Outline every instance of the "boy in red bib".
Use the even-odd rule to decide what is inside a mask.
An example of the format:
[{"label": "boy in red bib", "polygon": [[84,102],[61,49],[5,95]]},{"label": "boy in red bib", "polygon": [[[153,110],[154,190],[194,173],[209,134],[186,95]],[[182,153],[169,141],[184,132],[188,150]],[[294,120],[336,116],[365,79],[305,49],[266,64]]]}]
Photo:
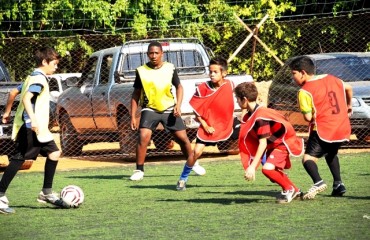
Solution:
[{"label": "boy in red bib", "polygon": [[314,184],[303,197],[305,199],[313,199],[319,193],[325,190],[327,186],[320,176],[316,162],[320,158],[324,156],[331,172],[333,177],[333,187],[332,196],[341,196],[347,191],[341,179],[339,160],[337,156],[338,150],[342,143],[349,140],[351,132],[351,128],[349,118],[352,112],[351,102],[352,96],[352,87],[334,76],[325,74],[323,75],[314,75],[315,71],[315,66],[313,60],[305,55],[294,59],[289,65],[293,78],[298,85],[303,86],[298,93],[298,98],[300,109],[306,121],[310,123],[310,132],[304,156],[302,161],[305,169],[312,179]]},{"label": "boy in red bib", "polygon": [[292,125],[286,120],[284,116],[272,109],[260,106],[256,102],[258,92],[254,83],[241,83],[234,90],[239,106],[243,109],[249,110],[244,116],[242,122],[239,137],[239,146],[241,159],[245,172],[245,179],[249,181],[255,180],[255,172],[257,168],[262,160],[264,154],[266,153],[266,161],[263,165],[262,172],[269,180],[276,183],[281,186],[282,190],[281,194],[277,196],[276,201],[279,203],[288,203],[301,194],[300,189],[296,187],[282,170],[291,168],[291,164],[289,155],[300,156],[303,152],[303,139],[297,137]]},{"label": "boy in red bib", "polygon": [[234,106],[233,83],[225,78],[227,74],[227,62],[224,58],[217,57],[210,60],[209,71],[210,81],[204,82],[197,87],[195,93],[190,101],[190,105],[192,106],[200,124],[197,133],[196,144],[194,150],[194,158],[186,162],[183,171],[177,184],[177,190],[185,190],[188,177],[192,170],[199,175],[204,175],[206,170],[197,163],[197,160],[201,155],[206,146],[214,146],[219,142],[227,140],[233,134],[233,118]]}]

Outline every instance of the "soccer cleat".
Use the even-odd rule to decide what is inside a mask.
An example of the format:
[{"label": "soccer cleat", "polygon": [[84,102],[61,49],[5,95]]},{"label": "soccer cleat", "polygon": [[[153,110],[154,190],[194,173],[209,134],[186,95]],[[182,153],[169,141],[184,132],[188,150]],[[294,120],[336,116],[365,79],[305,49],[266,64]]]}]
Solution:
[{"label": "soccer cleat", "polygon": [[346,189],[343,183],[339,183],[341,184],[337,184],[335,187],[333,184],[333,190],[331,194],[331,195],[336,197],[339,196],[339,197],[343,196],[343,195],[346,191]]},{"label": "soccer cleat", "polygon": [[140,170],[135,170],[133,174],[130,178],[130,180],[135,181],[143,180],[144,176],[144,172]]},{"label": "soccer cleat", "polygon": [[0,198],[0,213],[5,214],[10,214],[15,213],[15,210],[11,208],[9,208],[9,202],[6,196],[4,196]]},{"label": "soccer cleat", "polygon": [[293,186],[291,190],[285,190],[280,193],[276,198],[276,202],[279,203],[283,204],[285,203],[289,203],[294,199],[300,196],[301,194],[301,192],[298,188],[298,191],[295,190]]},{"label": "soccer cleat", "polygon": [[57,194],[53,193],[49,194],[45,194],[41,191],[38,196],[37,201],[41,203],[49,203],[55,206],[60,207],[64,207],[63,200],[58,197]]},{"label": "soccer cleat", "polygon": [[186,181],[184,180],[179,180],[177,184],[176,190],[177,189],[178,191],[182,191],[186,190]]},{"label": "soccer cleat", "polygon": [[308,192],[303,195],[303,199],[314,199],[316,195],[317,194],[326,190],[327,186],[325,182],[324,181],[320,181],[312,186],[308,191]]},{"label": "soccer cleat", "polygon": [[206,174],[206,169],[205,171],[204,167],[200,166],[198,162],[199,161],[196,161],[192,169],[196,175],[202,176]]}]

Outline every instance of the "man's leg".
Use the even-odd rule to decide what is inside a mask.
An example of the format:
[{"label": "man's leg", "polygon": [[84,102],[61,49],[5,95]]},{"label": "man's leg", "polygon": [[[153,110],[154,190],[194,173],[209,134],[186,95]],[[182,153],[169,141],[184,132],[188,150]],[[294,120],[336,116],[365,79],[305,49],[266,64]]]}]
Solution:
[{"label": "man's leg", "polygon": [[150,141],[152,133],[152,130],[147,128],[140,128],[139,133],[139,137],[137,146],[136,151],[136,169],[130,179],[131,180],[135,181],[142,180],[144,176],[144,166],[147,150],[148,145]]}]

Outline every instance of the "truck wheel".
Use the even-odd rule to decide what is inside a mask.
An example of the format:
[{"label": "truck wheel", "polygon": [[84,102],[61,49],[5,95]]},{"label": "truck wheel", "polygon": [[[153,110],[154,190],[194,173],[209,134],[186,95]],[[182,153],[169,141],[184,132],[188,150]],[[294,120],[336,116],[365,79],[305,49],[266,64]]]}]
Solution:
[{"label": "truck wheel", "polygon": [[229,139],[225,141],[223,141],[218,143],[217,146],[220,152],[224,152],[230,155],[235,155],[239,154],[238,140]]},{"label": "truck wheel", "polygon": [[132,131],[130,127],[127,123],[130,122],[130,117],[127,115],[126,119],[124,119],[126,115],[122,113],[119,117],[118,121],[119,137],[119,142],[121,153],[126,154],[134,154],[136,150],[138,133],[137,131]]},{"label": "truck wheel", "polygon": [[172,139],[172,138],[171,134],[166,132],[162,130],[158,131],[155,131],[153,134],[152,139],[157,151],[164,151],[172,149],[174,147],[175,143]]},{"label": "truck wheel", "polygon": [[77,138],[78,134],[72,124],[68,115],[69,114],[63,113],[60,119],[60,142],[62,150],[63,156],[77,156],[82,154],[83,143]]}]

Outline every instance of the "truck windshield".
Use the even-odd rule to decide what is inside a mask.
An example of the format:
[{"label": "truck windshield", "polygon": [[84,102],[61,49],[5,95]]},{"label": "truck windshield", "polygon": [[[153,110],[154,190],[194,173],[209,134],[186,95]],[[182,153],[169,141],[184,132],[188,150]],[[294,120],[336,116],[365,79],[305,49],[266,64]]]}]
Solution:
[{"label": "truck windshield", "polygon": [[346,82],[366,81],[370,81],[370,58],[366,57],[345,57],[347,58],[328,59],[318,60],[316,61],[317,69],[317,74],[331,74],[341,79]]},{"label": "truck windshield", "polygon": [[[182,50],[180,51],[165,51],[163,55],[163,60],[174,64],[180,75],[197,74],[201,74],[206,72],[206,67],[201,56],[197,51],[191,50]],[[146,53],[131,53],[125,55],[123,69],[123,73],[125,78],[131,78],[135,77],[135,70],[140,66],[148,62],[149,60]]]}]

